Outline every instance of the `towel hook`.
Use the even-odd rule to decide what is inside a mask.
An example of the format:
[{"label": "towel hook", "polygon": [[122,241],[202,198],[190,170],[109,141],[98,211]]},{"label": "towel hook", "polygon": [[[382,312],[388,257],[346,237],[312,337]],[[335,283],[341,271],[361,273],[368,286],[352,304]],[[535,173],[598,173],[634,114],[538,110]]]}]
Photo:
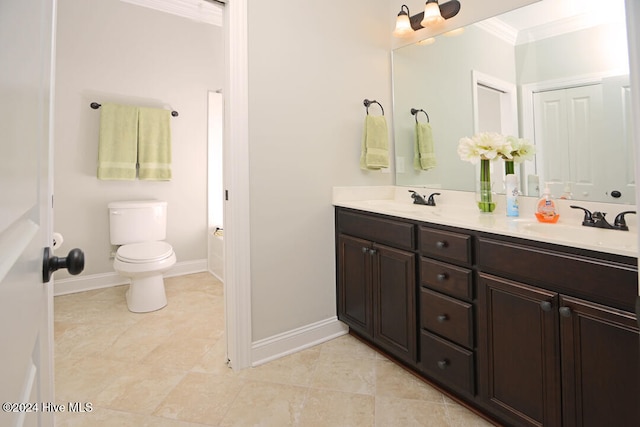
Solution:
[{"label": "towel hook", "polygon": [[422,109],[417,109],[413,108],[410,110],[412,115],[414,115],[416,123],[418,123],[418,121],[417,117],[420,112],[424,113],[427,119],[427,123],[431,122],[430,121],[428,114]]},{"label": "towel hook", "polygon": [[384,114],[384,110],[382,106],[379,102],[375,100],[371,100],[365,99],[363,103],[366,108],[367,114],[368,116],[369,112],[369,106],[374,103],[379,105],[381,109],[382,113],[383,116]]},{"label": "towel hook", "polygon": [[[96,102],[92,102],[89,106],[93,109],[99,109],[101,106],[102,105]],[[175,110],[171,111],[171,116],[174,117],[178,117],[179,115],[180,114],[176,111]]]}]

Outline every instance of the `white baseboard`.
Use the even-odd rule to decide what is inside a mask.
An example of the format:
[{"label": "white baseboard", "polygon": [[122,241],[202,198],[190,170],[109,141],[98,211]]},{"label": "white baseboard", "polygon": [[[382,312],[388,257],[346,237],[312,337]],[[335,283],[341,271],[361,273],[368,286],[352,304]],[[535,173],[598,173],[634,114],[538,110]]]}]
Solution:
[{"label": "white baseboard", "polygon": [[336,316],[325,320],[321,321],[258,341],[254,342],[252,346],[252,366],[257,366],[282,357],[311,347],[348,333],[349,329],[346,325],[338,320]]},{"label": "white baseboard", "polygon": [[[54,296],[63,295],[80,292],[117,286],[130,283],[127,279],[120,276],[115,271],[113,272],[89,275],[81,275],[58,280],[54,280]],[[202,259],[193,261],[177,262],[163,277],[171,277],[207,271],[207,259]]]}]

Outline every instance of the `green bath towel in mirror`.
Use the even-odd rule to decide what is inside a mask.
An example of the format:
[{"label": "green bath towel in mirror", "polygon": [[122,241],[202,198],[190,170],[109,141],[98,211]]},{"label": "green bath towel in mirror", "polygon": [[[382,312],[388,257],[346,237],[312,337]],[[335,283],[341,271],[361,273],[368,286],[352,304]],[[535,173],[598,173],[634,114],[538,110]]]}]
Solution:
[{"label": "green bath towel in mirror", "polygon": [[434,150],[434,144],[431,127],[429,123],[416,123],[415,127],[414,146],[414,169],[419,170],[427,170],[437,167],[436,158]]}]

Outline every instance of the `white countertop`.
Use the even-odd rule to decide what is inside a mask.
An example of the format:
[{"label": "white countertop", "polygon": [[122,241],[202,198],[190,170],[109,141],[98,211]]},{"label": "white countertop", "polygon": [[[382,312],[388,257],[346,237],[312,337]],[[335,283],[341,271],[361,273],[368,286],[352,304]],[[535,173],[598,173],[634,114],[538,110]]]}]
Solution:
[{"label": "white countertop", "polygon": [[[593,211],[608,212],[607,219],[611,224],[618,213],[627,210],[635,210],[635,206],[560,200],[556,200],[560,215],[559,221],[554,224],[539,223],[533,214],[536,198],[519,197],[520,217],[506,217],[504,196],[496,195],[497,206],[493,213],[481,213],[477,208],[474,193],[445,190],[434,190],[415,188],[387,186],[379,187],[334,187],[333,196],[333,205],[426,222],[555,244],[607,253],[633,257],[638,257],[638,240],[636,215],[626,215],[626,219],[629,231],[612,230],[581,226],[584,212],[568,207],[572,204],[581,206]],[[423,195],[439,192],[440,196],[435,196],[436,206],[414,205],[408,190],[414,190]]]}]

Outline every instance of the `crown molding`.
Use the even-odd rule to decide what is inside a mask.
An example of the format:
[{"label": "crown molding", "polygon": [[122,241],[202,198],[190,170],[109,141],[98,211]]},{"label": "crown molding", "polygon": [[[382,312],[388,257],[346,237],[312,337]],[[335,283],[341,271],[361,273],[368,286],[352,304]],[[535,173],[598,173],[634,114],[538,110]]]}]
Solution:
[{"label": "crown molding", "polygon": [[485,20],[474,24],[478,27],[512,45],[517,45],[534,42],[548,38],[593,27],[604,24],[612,20],[605,20],[593,13],[584,13],[534,27],[518,31],[518,30],[507,24],[498,17]]},{"label": "crown molding", "polygon": [[224,5],[217,1],[214,2],[202,0],[122,0],[120,1],[168,13],[190,19],[196,21],[218,26],[222,26],[223,22],[223,9]]},{"label": "crown molding", "polygon": [[516,29],[505,23],[498,18],[491,18],[474,24],[479,28],[505,41],[511,45],[515,45],[517,41],[518,37],[518,32]]}]

